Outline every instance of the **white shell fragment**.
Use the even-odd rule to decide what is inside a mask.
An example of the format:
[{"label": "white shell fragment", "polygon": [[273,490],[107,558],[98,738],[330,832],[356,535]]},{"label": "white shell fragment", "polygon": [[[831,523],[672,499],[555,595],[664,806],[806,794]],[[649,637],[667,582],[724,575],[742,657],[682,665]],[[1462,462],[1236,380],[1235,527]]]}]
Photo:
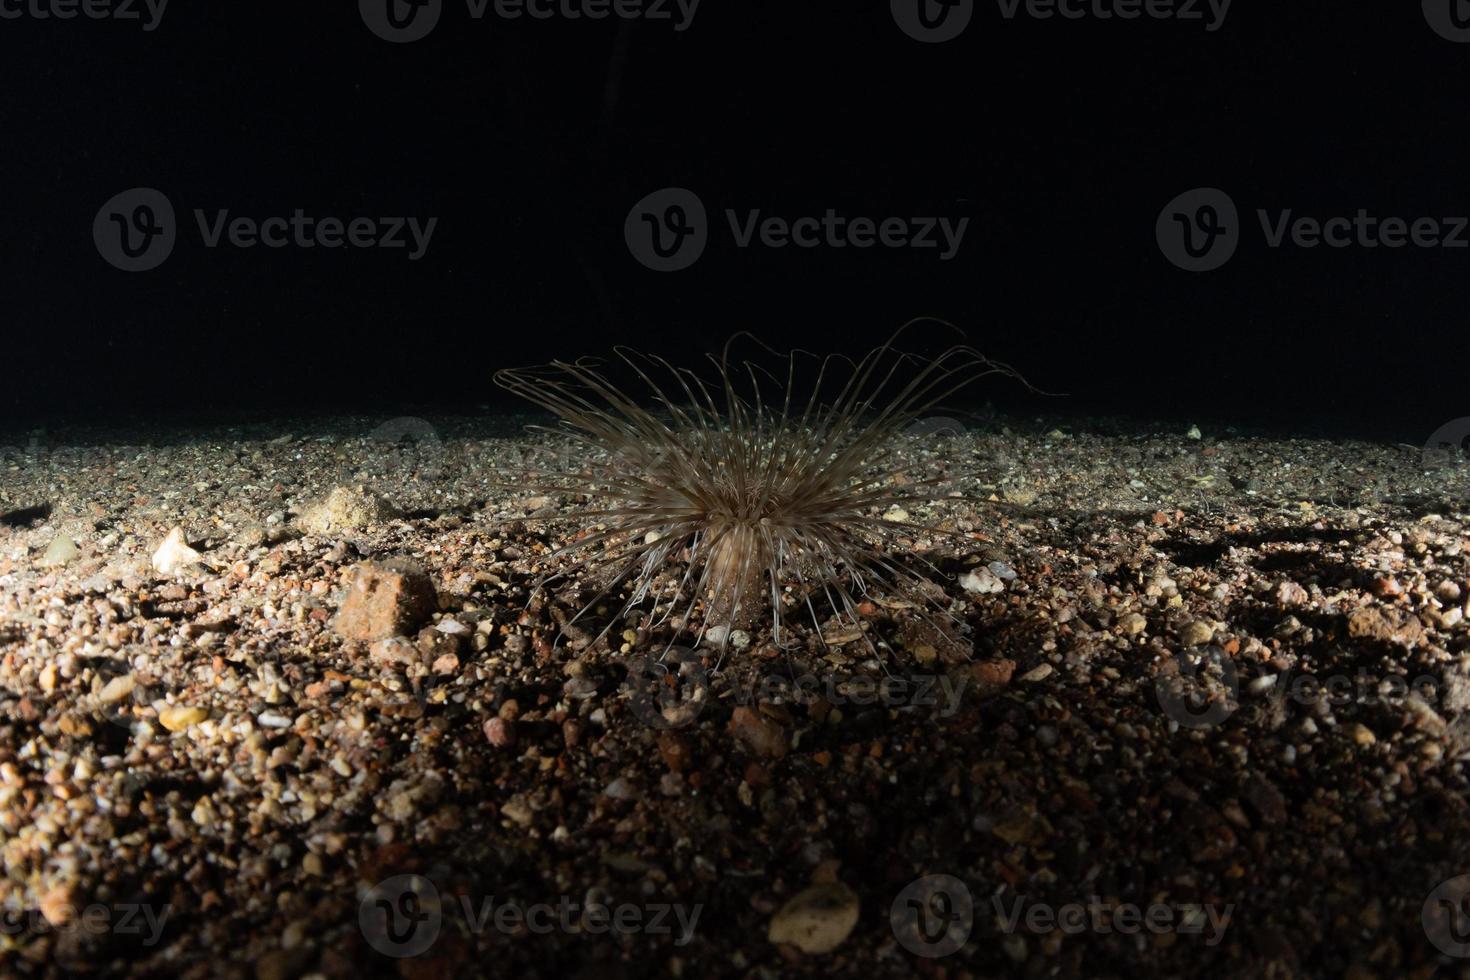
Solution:
[{"label": "white shell fragment", "polygon": [[188,545],[181,527],[174,527],[152,557],[152,567],[164,575],[171,575],[202,560],[202,555]]}]

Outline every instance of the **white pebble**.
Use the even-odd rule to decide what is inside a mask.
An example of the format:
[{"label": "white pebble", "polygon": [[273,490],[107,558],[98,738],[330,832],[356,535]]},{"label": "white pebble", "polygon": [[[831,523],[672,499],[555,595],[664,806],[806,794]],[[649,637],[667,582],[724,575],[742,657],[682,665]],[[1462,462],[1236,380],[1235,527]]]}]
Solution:
[{"label": "white pebble", "polygon": [[620,777],[613,780],[604,790],[604,794],[611,798],[623,800],[635,799],[639,794],[637,790],[627,779]]},{"label": "white pebble", "polygon": [[1004,583],[988,568],[982,568],[969,571],[959,579],[960,585],[968,592],[980,594],[989,594],[1003,591],[1005,587]]},{"label": "white pebble", "polygon": [[1270,674],[1254,678],[1249,684],[1248,688],[1251,693],[1259,694],[1275,686],[1278,675]]}]

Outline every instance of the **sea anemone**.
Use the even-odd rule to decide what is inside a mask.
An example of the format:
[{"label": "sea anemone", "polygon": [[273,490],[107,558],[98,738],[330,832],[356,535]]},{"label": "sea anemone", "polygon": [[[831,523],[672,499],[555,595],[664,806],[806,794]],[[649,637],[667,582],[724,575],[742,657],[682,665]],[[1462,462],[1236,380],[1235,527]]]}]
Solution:
[{"label": "sea anemone", "polygon": [[573,623],[631,580],[622,609],[603,631],[652,596],[660,624],[678,612],[678,625],[700,622],[698,640],[713,629],[722,649],[733,629],[769,618],[774,645],[783,646],[783,594],[808,610],[820,637],[823,614],[856,629],[860,603],[871,598],[897,607],[932,609],[934,566],[911,552],[915,531],[952,536],[956,533],[904,521],[903,505],[937,500],[942,479],[910,479],[897,451],[905,432],[944,399],[984,375],[1010,371],[967,346],[952,346],[930,359],[900,352],[891,340],[859,359],[794,351],[776,362],[777,371],[731,354],[742,333],[709,358],[715,370],[709,378],[655,356],[619,348],[610,365],[628,378],[619,384],[600,363],[584,360],[497,372],[496,383],[561,418],[557,431],[571,440],[570,464],[546,478],[523,474],[519,486],[543,493],[584,497],[596,505],[573,515],[583,524],[580,537],[549,555],[554,564],[569,560],[537,587],[583,572],[602,574],[604,583]]}]

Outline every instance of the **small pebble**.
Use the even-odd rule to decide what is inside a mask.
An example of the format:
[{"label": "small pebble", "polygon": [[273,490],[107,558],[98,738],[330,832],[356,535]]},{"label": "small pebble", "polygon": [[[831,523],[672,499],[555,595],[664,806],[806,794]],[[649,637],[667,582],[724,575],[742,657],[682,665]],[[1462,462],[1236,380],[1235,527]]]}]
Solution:
[{"label": "small pebble", "polygon": [[1181,632],[1181,640],[1187,646],[1197,646],[1210,642],[1214,635],[1214,628],[1210,623],[1200,620],[1194,620],[1184,626]]},{"label": "small pebble", "polygon": [[107,682],[99,694],[99,700],[104,703],[115,703],[124,699],[131,695],[135,687],[135,678],[130,674],[115,677]]},{"label": "small pebble", "polygon": [[988,568],[980,568],[969,571],[960,577],[959,584],[968,592],[979,594],[990,594],[1000,592],[1005,589],[1005,583]]},{"label": "small pebble", "polygon": [[499,717],[493,717],[485,722],[483,728],[487,740],[493,747],[504,748],[514,744],[515,740],[514,724]]},{"label": "small pebble", "polygon": [[79,557],[80,552],[75,544],[70,538],[63,536],[57,536],[49,545],[40,559],[39,563],[44,566],[64,566]]},{"label": "small pebble", "polygon": [[634,800],[641,794],[630,781],[622,777],[618,777],[608,784],[603,791],[604,795],[614,799],[623,800]]},{"label": "small pebble", "polygon": [[832,952],[848,938],[859,919],[859,900],[857,894],[840,881],[813,886],[799,893],[786,902],[774,916],[769,926],[767,937],[771,943],[790,944],[809,955],[818,955]]},{"label": "small pebble", "polygon": [[160,710],[158,714],[160,724],[170,732],[178,732],[205,720],[208,716],[208,712],[201,707],[191,706],[171,705]]}]

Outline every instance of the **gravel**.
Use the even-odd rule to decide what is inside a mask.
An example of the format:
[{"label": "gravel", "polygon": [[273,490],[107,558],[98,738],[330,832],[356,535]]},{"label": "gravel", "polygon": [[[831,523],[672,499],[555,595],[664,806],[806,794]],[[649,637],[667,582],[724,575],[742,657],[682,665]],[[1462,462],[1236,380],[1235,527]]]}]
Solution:
[{"label": "gravel", "polygon": [[[666,654],[684,612],[645,603],[617,619],[621,596],[595,599],[609,581],[573,578],[536,593],[550,554],[576,534],[579,501],[518,490],[506,476],[543,464],[515,420],[441,420],[429,462],[391,458],[366,435],[380,419],[181,433],[48,433],[83,450],[0,455],[0,902],[20,925],[0,935],[0,974],[215,977],[445,976],[494,968],[514,976],[1022,976],[1467,976],[1429,916],[1470,871],[1470,636],[1470,480],[1462,467],[1426,472],[1408,447],[1141,430],[1105,420],[998,424],[962,435],[912,439],[906,481],[944,476],[945,499],[906,507],[915,554],[934,565],[937,617],[873,595],[852,637],[792,615],[785,650],[756,622],[727,647]],[[379,922],[412,909],[438,929],[412,956]],[[366,575],[383,605],[340,616]],[[547,932],[524,910],[577,907]],[[1129,928],[1132,912],[1159,928]]]}]

